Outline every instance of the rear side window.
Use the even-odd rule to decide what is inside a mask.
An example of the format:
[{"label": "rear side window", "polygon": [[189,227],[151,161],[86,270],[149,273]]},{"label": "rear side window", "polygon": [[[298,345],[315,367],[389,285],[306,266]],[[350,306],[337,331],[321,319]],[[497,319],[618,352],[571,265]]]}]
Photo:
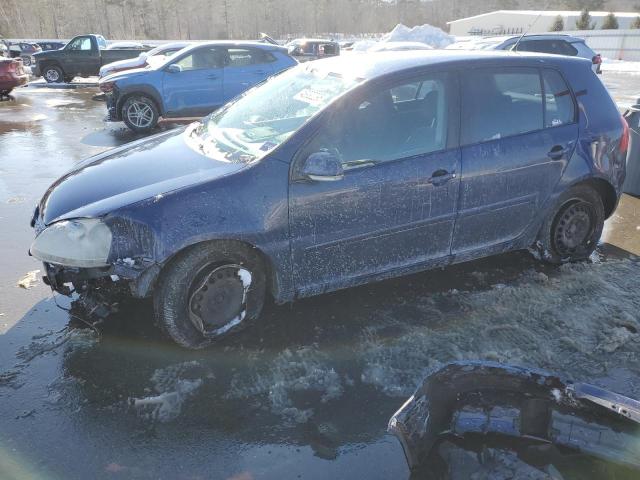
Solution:
[{"label": "rear side window", "polygon": [[526,40],[519,43],[517,51],[523,51],[544,53],[569,56],[577,56],[578,50],[568,42],[564,40]]},{"label": "rear side window", "polygon": [[544,123],[542,90],[540,76],[536,68],[502,68],[498,71],[491,69],[477,69],[463,74],[463,93],[462,140],[464,144],[470,144],[498,139],[542,129]]},{"label": "rear side window", "polygon": [[563,78],[557,71],[546,69],[543,72],[543,77],[546,109],[545,114],[545,128],[554,127],[566,124],[574,123],[576,114],[575,105],[571,92]]},{"label": "rear side window", "polygon": [[274,58],[270,53],[257,49],[228,48],[229,62],[229,66],[245,66],[257,64],[268,63],[274,60]]}]

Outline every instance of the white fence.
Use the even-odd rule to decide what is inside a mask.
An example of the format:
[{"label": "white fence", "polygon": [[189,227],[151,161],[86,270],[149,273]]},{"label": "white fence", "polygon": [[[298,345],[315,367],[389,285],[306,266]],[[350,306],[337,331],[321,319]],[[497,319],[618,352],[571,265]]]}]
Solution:
[{"label": "white fence", "polygon": [[595,51],[604,57],[617,60],[640,61],[640,29],[624,29],[622,30],[594,30],[574,31],[560,32],[585,39],[587,44]]}]

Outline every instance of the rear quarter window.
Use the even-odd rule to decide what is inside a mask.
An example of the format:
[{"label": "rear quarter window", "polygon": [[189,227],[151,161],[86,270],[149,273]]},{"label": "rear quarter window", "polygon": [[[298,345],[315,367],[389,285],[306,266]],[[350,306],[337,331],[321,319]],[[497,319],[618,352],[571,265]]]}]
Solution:
[{"label": "rear quarter window", "polygon": [[550,128],[572,123],[576,121],[576,109],[574,100],[571,92],[568,86],[560,74],[554,70],[546,69],[542,71],[545,96],[545,127]]}]

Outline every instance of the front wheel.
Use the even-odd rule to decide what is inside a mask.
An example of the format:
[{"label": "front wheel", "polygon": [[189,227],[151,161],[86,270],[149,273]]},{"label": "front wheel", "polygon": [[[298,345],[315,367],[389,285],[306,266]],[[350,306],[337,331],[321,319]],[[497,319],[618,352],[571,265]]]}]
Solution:
[{"label": "front wheel", "polygon": [[220,241],[198,245],[181,254],[168,265],[162,273],[158,286],[154,293],[154,310],[157,323],[164,333],[181,346],[191,349],[201,349],[224,337],[245,327],[259,316],[263,306],[266,291],[264,270],[261,259],[255,250],[235,242]]},{"label": "front wheel", "polygon": [[132,130],[139,133],[145,133],[150,131],[157,125],[159,118],[159,113],[154,101],[145,96],[139,96],[135,95],[127,99],[122,107],[121,114],[122,118],[127,126]]},{"label": "front wheel", "polygon": [[54,65],[50,65],[45,67],[42,71],[42,75],[47,83],[59,83],[63,81],[63,74],[62,69]]},{"label": "front wheel", "polygon": [[598,192],[587,186],[577,186],[564,193],[542,227],[535,247],[546,262],[557,264],[586,260],[594,252],[603,230],[605,213],[602,199]]}]

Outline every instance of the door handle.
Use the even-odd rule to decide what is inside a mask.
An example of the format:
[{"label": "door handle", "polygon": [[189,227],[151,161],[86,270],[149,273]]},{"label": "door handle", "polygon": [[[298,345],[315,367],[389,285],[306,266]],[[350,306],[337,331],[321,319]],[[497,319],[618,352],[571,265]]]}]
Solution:
[{"label": "door handle", "polygon": [[565,156],[570,150],[570,148],[569,147],[565,147],[561,145],[556,145],[548,152],[547,156],[553,160],[558,160]]},{"label": "door handle", "polygon": [[207,78],[210,79],[214,80],[219,78],[218,75],[212,74],[210,75],[208,75]]},{"label": "door handle", "polygon": [[444,169],[438,169],[432,173],[432,176],[428,179],[428,183],[432,184],[435,186],[440,186],[445,184],[449,181],[456,178],[456,172],[450,172]]},{"label": "door handle", "polygon": [[254,74],[259,75],[263,75],[268,72],[265,72],[267,71],[262,70],[258,71],[255,71]]}]

